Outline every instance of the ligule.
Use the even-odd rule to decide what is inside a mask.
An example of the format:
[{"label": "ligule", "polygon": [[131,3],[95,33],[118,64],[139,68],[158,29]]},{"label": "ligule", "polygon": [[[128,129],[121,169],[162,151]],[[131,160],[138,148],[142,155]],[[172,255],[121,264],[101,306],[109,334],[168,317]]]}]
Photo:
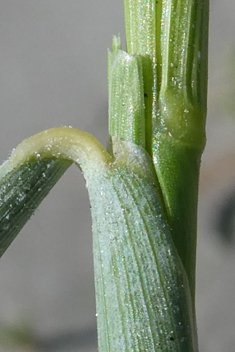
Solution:
[{"label": "ligule", "polygon": [[144,100],[143,79],[141,62],[137,56],[132,56],[121,50],[119,50],[113,43],[114,52],[109,54],[109,80],[108,78],[109,86],[109,131],[111,138],[117,137],[121,140],[132,142],[145,148],[145,133]]}]

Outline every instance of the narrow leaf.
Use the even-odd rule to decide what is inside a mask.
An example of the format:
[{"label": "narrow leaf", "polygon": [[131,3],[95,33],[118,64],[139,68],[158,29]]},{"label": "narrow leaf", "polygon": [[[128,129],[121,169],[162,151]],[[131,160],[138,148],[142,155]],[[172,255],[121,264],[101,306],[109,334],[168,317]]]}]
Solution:
[{"label": "narrow leaf", "polygon": [[20,167],[14,169],[1,178],[0,183],[0,256],[3,254],[13,240],[24,225],[32,215],[38,206],[72,162],[67,161],[62,161],[50,159],[39,160],[35,157]]}]

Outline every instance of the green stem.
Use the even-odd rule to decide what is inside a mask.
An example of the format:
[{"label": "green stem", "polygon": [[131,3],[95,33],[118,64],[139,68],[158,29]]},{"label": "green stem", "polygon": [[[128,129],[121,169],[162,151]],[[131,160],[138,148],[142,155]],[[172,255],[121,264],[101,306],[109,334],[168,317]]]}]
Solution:
[{"label": "green stem", "polygon": [[205,145],[205,127],[207,92],[207,53],[209,1],[205,0],[187,0],[181,1],[176,0],[172,1],[162,1],[161,31],[159,36],[160,68],[158,72],[159,87],[158,100],[158,119],[153,133],[154,163],[165,201],[172,230],[172,235],[182,261],[187,272],[193,297],[195,293],[195,275],[197,220],[198,181],[201,155]]},{"label": "green stem", "polygon": [[[173,238],[189,278],[192,293],[194,297],[195,285],[195,262],[198,179],[201,155],[205,144],[205,127],[207,92],[207,67],[209,0],[164,0],[154,1],[124,0],[125,17],[126,21],[127,51],[132,54],[139,54],[143,61],[143,74],[145,91],[151,92],[145,96],[146,109],[145,120],[147,125],[146,132],[146,149],[153,158],[156,172],[162,190]],[[151,141],[151,152],[149,152],[149,141]]]}]

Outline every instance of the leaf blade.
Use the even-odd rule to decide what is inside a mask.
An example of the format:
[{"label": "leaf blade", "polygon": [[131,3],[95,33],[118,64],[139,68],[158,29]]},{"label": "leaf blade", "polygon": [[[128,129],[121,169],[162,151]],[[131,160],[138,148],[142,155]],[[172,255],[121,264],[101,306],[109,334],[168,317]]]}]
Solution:
[{"label": "leaf blade", "polygon": [[2,255],[14,239],[25,224],[33,214],[41,202],[59,179],[71,164],[71,161],[63,161],[48,159],[42,161],[38,160],[31,160],[18,169],[15,169],[5,175],[0,181],[0,257]]}]

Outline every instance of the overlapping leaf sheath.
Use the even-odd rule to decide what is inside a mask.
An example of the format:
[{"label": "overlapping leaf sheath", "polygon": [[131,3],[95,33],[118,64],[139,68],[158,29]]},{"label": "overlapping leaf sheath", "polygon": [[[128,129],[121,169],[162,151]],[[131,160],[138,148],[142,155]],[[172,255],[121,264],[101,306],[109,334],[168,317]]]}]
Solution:
[{"label": "overlapping leaf sheath", "polygon": [[186,273],[174,245],[168,225],[161,194],[155,175],[151,160],[141,147],[137,147],[130,143],[120,142],[118,156],[112,168],[99,174],[87,175],[87,183],[92,209],[95,276],[99,351],[109,352],[175,351],[197,351],[197,338],[190,292]]}]

